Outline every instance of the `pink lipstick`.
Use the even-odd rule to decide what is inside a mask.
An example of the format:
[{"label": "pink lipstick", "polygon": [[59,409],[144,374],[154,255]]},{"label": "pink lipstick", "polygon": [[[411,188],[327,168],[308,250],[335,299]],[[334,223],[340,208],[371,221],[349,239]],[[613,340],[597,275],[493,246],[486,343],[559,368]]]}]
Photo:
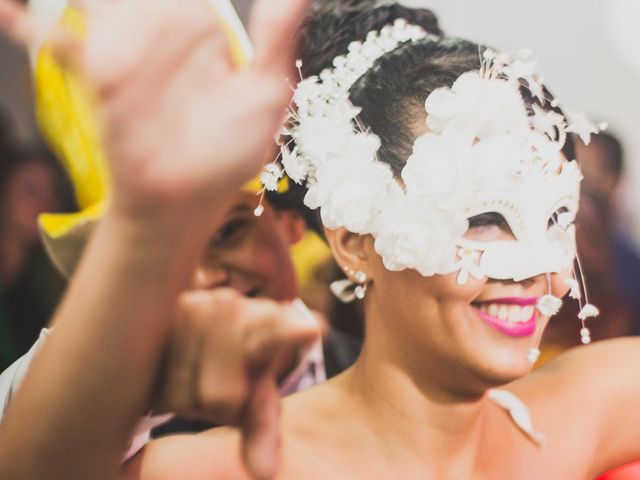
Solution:
[{"label": "pink lipstick", "polygon": [[[505,298],[493,299],[488,301],[476,302],[473,308],[480,319],[492,328],[507,336],[514,337],[522,337],[531,336],[536,331],[536,313],[535,306],[537,302],[537,297],[531,297],[527,298],[519,297],[507,297]],[[505,308],[510,308],[509,312],[504,311]],[[516,306],[515,312],[512,306]],[[498,309],[501,309],[498,315]]]}]

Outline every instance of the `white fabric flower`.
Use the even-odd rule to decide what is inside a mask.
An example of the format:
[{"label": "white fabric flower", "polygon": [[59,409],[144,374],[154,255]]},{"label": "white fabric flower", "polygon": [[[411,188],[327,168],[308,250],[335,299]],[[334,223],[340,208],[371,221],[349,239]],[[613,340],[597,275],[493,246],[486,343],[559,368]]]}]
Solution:
[{"label": "white fabric flower", "polygon": [[582,296],[579,284],[577,280],[573,278],[567,278],[564,282],[566,285],[570,287],[570,289],[569,296],[577,300],[580,300]]},{"label": "white fabric flower", "polygon": [[398,271],[411,268],[426,276],[450,273],[456,271],[456,252],[455,241],[463,235],[468,225],[466,221],[429,205],[429,199],[416,203],[417,198],[404,196],[395,199],[386,205],[379,221],[379,229],[375,235],[375,249],[381,256],[385,265],[389,270]]},{"label": "white fabric flower", "polygon": [[305,198],[305,205],[312,209],[320,208],[321,217],[324,225],[328,228],[333,229],[344,227],[353,232],[363,234],[372,233],[372,222],[384,199],[389,184],[393,182],[393,178],[390,168],[386,165],[376,161],[371,156],[368,160],[364,158],[352,158],[346,157],[342,162],[338,161],[326,162],[320,166],[316,172],[316,181],[309,189]]},{"label": "white fabric flower", "polygon": [[572,132],[577,134],[585,145],[590,144],[591,135],[596,134],[600,132],[600,128],[588,118],[584,111],[578,113],[570,112],[569,110],[568,114],[570,121],[569,125],[566,129],[567,132]]},{"label": "white fabric flower", "polygon": [[600,313],[598,308],[591,304],[586,304],[581,310],[578,315],[579,320],[586,320],[587,318],[594,317],[598,316]]},{"label": "white fabric flower", "polygon": [[298,147],[295,147],[292,151],[286,146],[281,146],[281,162],[289,178],[299,185],[303,182],[307,175],[308,166],[302,157],[298,155]]},{"label": "white fabric flower", "polygon": [[312,163],[317,166],[328,159],[338,157],[345,151],[354,132],[349,116],[343,115],[336,111],[334,115],[328,116],[319,115],[308,118],[298,126],[296,133],[296,143]]},{"label": "white fabric flower", "polygon": [[548,294],[539,298],[536,306],[538,310],[542,315],[550,317],[558,313],[562,305],[562,300],[552,295]]},{"label": "white fabric flower", "polygon": [[458,249],[457,254],[459,258],[457,265],[459,272],[456,280],[458,285],[465,285],[470,275],[479,280],[483,279],[485,276],[480,265],[480,260],[481,252],[462,247]]},{"label": "white fabric flower", "polygon": [[434,196],[433,202],[444,203],[449,209],[458,209],[467,205],[472,195],[472,165],[473,156],[470,148],[460,143],[457,139],[446,136],[428,133],[416,140],[412,154],[409,158],[402,172],[402,177],[409,195],[420,196]]},{"label": "white fabric flower", "polygon": [[283,172],[278,165],[274,163],[270,163],[265,166],[261,175],[260,179],[266,190],[272,191],[276,191],[278,188],[278,184],[283,175]]},{"label": "white fabric flower", "polygon": [[292,100],[296,104],[299,114],[305,114],[308,106],[316,101],[317,93],[319,89],[318,80],[317,76],[312,76],[298,82]]},{"label": "white fabric flower", "polygon": [[450,89],[437,89],[426,99],[427,125],[433,131],[439,133],[447,131],[464,142],[470,143],[496,134],[509,133],[525,137],[530,130],[527,112],[517,85],[503,80],[481,78],[477,72],[467,72],[459,77]]},{"label": "white fabric flower", "polygon": [[504,134],[495,136],[482,140],[471,147],[473,158],[473,172],[468,176],[472,177],[477,185],[481,185],[485,190],[488,185],[499,183],[505,184],[504,179],[516,180],[516,174],[519,172],[523,157],[526,157],[526,148],[511,135]]},{"label": "white fabric flower", "polygon": [[566,123],[564,117],[556,111],[543,109],[538,104],[533,104],[533,110],[534,114],[532,120],[533,128],[540,133],[547,135],[551,138],[554,138],[558,129],[565,128]]}]

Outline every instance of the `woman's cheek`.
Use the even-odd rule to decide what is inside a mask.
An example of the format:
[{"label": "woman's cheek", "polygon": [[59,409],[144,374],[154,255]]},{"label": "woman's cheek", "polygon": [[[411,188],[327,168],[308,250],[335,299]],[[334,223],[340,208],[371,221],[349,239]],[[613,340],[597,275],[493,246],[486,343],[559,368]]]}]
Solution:
[{"label": "woman's cheek", "polygon": [[570,290],[570,286],[568,284],[566,280],[573,278],[573,271],[571,267],[570,267],[565,270],[558,273],[551,274],[551,292],[555,297],[560,298],[564,298]]}]

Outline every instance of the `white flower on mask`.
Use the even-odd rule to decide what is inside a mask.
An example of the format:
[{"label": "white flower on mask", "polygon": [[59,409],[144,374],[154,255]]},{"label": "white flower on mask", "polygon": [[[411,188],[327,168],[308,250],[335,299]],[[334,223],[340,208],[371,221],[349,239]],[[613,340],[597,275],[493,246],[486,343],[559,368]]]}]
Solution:
[{"label": "white flower on mask", "polygon": [[292,151],[286,146],[281,146],[281,162],[289,178],[296,183],[301,184],[307,176],[307,165],[303,158],[298,155],[298,149],[296,146]]},{"label": "white flower on mask", "polygon": [[572,132],[577,134],[585,145],[589,145],[592,134],[596,134],[600,132],[600,128],[587,117],[584,111],[578,114],[579,113],[567,112],[570,122],[566,130],[568,132]]},{"label": "white flower on mask", "polygon": [[353,133],[353,128],[348,118],[338,115],[328,117],[320,115],[306,119],[299,127],[296,132],[296,143],[314,165],[317,166],[328,159],[339,157],[348,144]]},{"label": "white flower on mask", "polygon": [[261,174],[260,178],[261,182],[266,190],[271,191],[276,191],[278,188],[278,184],[283,175],[283,172],[278,165],[274,163],[270,163],[265,166]]},{"label": "white flower on mask", "polygon": [[459,258],[457,265],[459,272],[456,280],[458,285],[465,285],[470,275],[479,280],[483,279],[485,276],[481,267],[480,266],[480,260],[481,252],[472,250],[465,247],[459,247],[457,254]]},{"label": "white flower on mask", "polygon": [[548,294],[539,298],[536,307],[541,314],[548,317],[555,315],[558,313],[562,305],[562,300],[552,295]]},{"label": "white flower on mask", "polygon": [[429,199],[423,199],[422,204],[416,204],[416,198],[401,197],[388,201],[378,223],[379,227],[375,234],[375,249],[381,256],[385,265],[389,270],[398,271],[410,268],[414,269],[424,276],[450,273],[456,271],[456,240],[462,236],[468,227],[467,222],[429,205]]},{"label": "white flower on mask", "polygon": [[465,207],[472,195],[472,153],[469,147],[462,145],[455,138],[428,133],[416,140],[413,148],[413,152],[402,171],[402,177],[408,194],[412,196],[434,195],[434,200],[445,204],[452,209],[459,209]]},{"label": "white flower on mask", "polygon": [[529,60],[519,59],[513,61],[502,70],[510,79],[515,80],[522,78],[523,79],[528,79],[535,74],[538,64],[538,60]]},{"label": "white flower on mask", "polygon": [[573,278],[568,278],[564,280],[565,284],[570,287],[570,289],[569,296],[574,299],[579,300],[580,300],[582,296],[579,284],[577,280]]},{"label": "white flower on mask", "polygon": [[312,76],[298,82],[292,100],[296,107],[298,114],[302,116],[307,115],[310,108],[313,108],[317,103],[318,96],[321,86],[318,82],[318,76]]},{"label": "white flower on mask", "polygon": [[442,88],[434,90],[426,100],[427,124],[430,130],[439,133],[447,132],[457,137],[463,142],[470,144],[477,140],[501,133],[516,134],[524,138],[529,131],[529,122],[524,103],[516,84],[498,79],[482,79],[477,72],[467,72],[459,77],[451,88]]},{"label": "white flower on mask", "polygon": [[598,309],[598,308],[591,304],[586,304],[581,310],[578,315],[579,320],[586,320],[587,318],[594,317],[598,316],[600,313]]},{"label": "white flower on mask", "polygon": [[372,221],[385,198],[388,187],[394,181],[390,168],[385,164],[376,161],[374,156],[376,141],[376,137],[369,138],[361,138],[361,142],[371,142],[369,156],[362,150],[362,155],[349,158],[348,154],[342,162],[336,160],[326,162],[319,166],[315,173],[316,181],[310,187],[305,198],[305,205],[312,209],[320,208],[321,217],[325,226],[331,229],[345,227],[351,232],[363,234],[371,233],[372,227]]},{"label": "white flower on mask", "polygon": [[557,112],[552,110],[546,110],[536,104],[533,104],[533,110],[534,114],[532,120],[533,128],[540,133],[547,136],[552,139],[556,136],[558,131],[566,128],[566,122],[563,116]]},{"label": "white flower on mask", "polygon": [[473,156],[473,165],[474,167],[472,176],[477,184],[485,186],[500,182],[504,182],[504,179],[516,175],[520,167],[522,157],[527,153],[522,144],[518,143],[514,137],[505,134],[493,136],[475,144],[471,148]]}]

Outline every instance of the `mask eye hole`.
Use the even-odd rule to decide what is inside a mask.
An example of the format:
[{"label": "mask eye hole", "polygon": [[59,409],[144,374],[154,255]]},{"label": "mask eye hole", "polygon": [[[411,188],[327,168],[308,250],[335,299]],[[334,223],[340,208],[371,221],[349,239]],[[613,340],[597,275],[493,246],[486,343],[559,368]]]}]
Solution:
[{"label": "mask eye hole", "polygon": [[567,207],[561,207],[553,213],[549,219],[548,224],[548,230],[555,226],[560,227],[565,232],[570,226],[574,224],[575,219]]},{"label": "mask eye hole", "polygon": [[480,241],[488,241],[504,239],[505,235],[513,237],[513,233],[509,225],[504,216],[496,212],[487,212],[468,218],[469,226],[464,238]]}]

